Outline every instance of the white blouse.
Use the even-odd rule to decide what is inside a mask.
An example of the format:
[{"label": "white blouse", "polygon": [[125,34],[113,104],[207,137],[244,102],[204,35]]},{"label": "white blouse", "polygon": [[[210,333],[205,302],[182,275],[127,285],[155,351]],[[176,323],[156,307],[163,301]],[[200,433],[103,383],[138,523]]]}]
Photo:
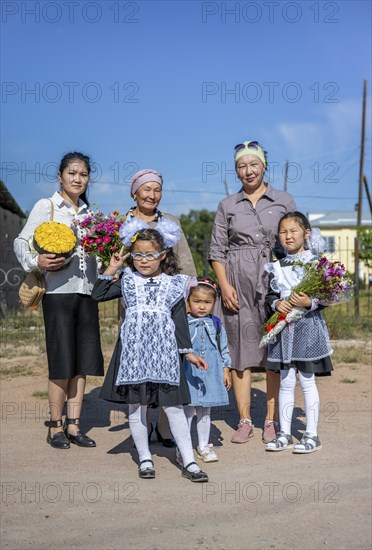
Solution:
[{"label": "white blouse", "polygon": [[97,266],[96,257],[86,255],[81,243],[84,232],[79,226],[74,226],[72,221],[82,219],[91,213],[87,205],[80,200],[77,213],[72,205],[63,199],[58,191],[49,199],[41,199],[35,204],[21,233],[14,241],[14,251],[18,260],[25,271],[29,272],[38,267],[38,255],[30,246],[36,228],[44,222],[50,221],[51,207],[50,201],[53,201],[54,210],[53,221],[66,224],[73,229],[77,238],[77,244],[73,255],[62,268],[56,271],[44,271],[47,293],[54,293],[58,294],[71,293],[90,294],[97,277]]}]

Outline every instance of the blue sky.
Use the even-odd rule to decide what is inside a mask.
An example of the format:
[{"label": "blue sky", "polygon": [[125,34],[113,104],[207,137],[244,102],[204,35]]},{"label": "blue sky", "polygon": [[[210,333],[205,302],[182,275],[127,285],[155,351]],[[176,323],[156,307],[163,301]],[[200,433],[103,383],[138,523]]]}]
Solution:
[{"label": "blue sky", "polygon": [[129,178],[137,169],[154,168],[164,173],[164,191],[161,209],[179,215],[193,209],[215,210],[219,201],[225,196],[224,178],[231,193],[240,189],[233,170],[233,147],[244,140],[259,140],[268,151],[270,168],[267,178],[275,187],[283,189],[285,161],[290,160],[288,187],[301,211],[352,210],[357,201],[360,151],[363,79],[369,79],[368,86],[365,172],[371,183],[371,32],[371,2],[358,0],[331,2],[286,2],[116,1],[87,2],[7,1],[1,2],[2,45],[1,72],[2,84],[1,177],[21,207],[27,211],[40,197],[49,196],[57,189],[56,168],[64,153],[75,149],[90,155],[97,168],[92,180],[89,197],[106,213],[116,209],[124,212],[130,207]]}]

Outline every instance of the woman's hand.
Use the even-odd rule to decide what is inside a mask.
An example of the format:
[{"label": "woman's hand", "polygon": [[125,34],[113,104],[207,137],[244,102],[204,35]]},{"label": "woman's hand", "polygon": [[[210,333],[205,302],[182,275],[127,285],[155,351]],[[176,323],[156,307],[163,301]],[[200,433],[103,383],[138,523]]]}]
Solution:
[{"label": "woman's hand", "polygon": [[293,292],[290,298],[289,299],[290,304],[291,304],[296,307],[300,307],[305,308],[311,307],[312,303],[312,301],[310,297],[306,294],[302,292],[298,293]]},{"label": "woman's hand", "polygon": [[275,304],[275,308],[278,312],[286,314],[290,312],[292,309],[290,302],[284,299],[280,300],[278,300]]},{"label": "woman's hand", "polygon": [[194,353],[190,352],[190,353],[185,354],[186,360],[190,363],[194,364],[198,369],[203,370],[207,370],[208,368],[208,364],[205,360]]},{"label": "woman's hand", "polygon": [[224,368],[224,374],[223,376],[224,380],[224,384],[227,390],[230,390],[231,386],[232,386],[231,373],[229,368]]},{"label": "woman's hand", "polygon": [[238,298],[237,293],[234,287],[229,284],[224,285],[226,286],[221,287],[221,295],[223,304],[226,308],[235,313],[239,311],[240,307],[238,302]]},{"label": "woman's hand", "polygon": [[55,254],[40,254],[37,261],[39,269],[43,269],[49,271],[55,271],[61,268],[65,262],[65,258],[63,257],[59,257]]}]

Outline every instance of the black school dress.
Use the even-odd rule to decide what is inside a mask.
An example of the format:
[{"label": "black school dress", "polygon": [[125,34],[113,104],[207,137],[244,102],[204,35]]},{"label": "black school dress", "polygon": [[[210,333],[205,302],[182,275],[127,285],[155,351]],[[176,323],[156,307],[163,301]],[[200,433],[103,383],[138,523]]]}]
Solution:
[{"label": "black school dress", "polygon": [[[130,356],[129,342],[126,335],[131,326],[128,314],[139,293],[146,299],[146,295],[153,300],[156,293],[160,291],[164,294],[164,285],[159,285],[160,279],[169,283],[169,279],[183,278],[183,287],[190,277],[183,275],[171,277],[164,274],[153,278],[143,278],[137,273],[131,273],[129,269],[126,269],[121,279],[113,283],[109,280],[102,278],[98,279],[94,286],[92,293],[92,298],[98,301],[106,301],[124,296],[126,318],[124,322],[110,362],[101,392],[100,397],[108,401],[120,403],[162,406],[176,406],[190,404],[190,396],[187,381],[181,365],[180,356],[176,356],[178,369],[177,375],[179,384],[165,383],[150,381],[135,383],[128,383],[117,385],[117,380],[123,358]],[[172,322],[167,324],[168,331],[172,326],[172,333],[168,333],[168,339],[175,338],[175,346],[184,353],[192,350],[185,306],[184,295],[180,297],[169,310],[169,316]],[[136,333],[138,337],[146,337],[146,330]],[[136,327],[136,323],[132,323],[132,329]],[[156,365],[162,368],[161,362]],[[147,340],[147,348],[151,344]],[[136,282],[135,289],[132,282]],[[149,312],[145,311],[144,316]],[[172,303],[168,301],[168,306]],[[123,351],[123,342],[125,347]],[[127,323],[127,327],[123,326]]]},{"label": "black school dress", "polygon": [[[277,372],[294,368],[303,373],[319,376],[330,376],[333,368],[330,356],[333,352],[331,346],[327,327],[321,313],[324,307],[313,300],[311,308],[308,308],[308,313],[302,318],[292,323],[287,324],[277,336],[277,341],[268,345],[267,370]],[[266,305],[270,315],[274,310],[272,304],[279,299],[288,298],[293,288],[302,280],[303,272],[296,267],[299,260],[305,263],[316,261],[316,257],[308,250],[296,255],[289,255],[271,264],[267,264],[266,268],[270,273],[270,289],[266,296]]]}]

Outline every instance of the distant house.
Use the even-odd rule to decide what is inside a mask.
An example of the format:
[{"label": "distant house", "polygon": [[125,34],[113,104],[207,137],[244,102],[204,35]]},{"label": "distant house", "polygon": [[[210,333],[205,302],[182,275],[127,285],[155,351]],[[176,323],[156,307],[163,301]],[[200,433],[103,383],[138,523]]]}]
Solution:
[{"label": "distant house", "polygon": [[23,227],[26,216],[17,203],[2,181],[0,179],[0,224],[1,246],[0,271],[0,315],[5,316],[9,310],[19,307],[18,290],[20,284],[24,277],[24,272],[15,255],[13,249],[13,243]]},{"label": "distant house", "polygon": [[[327,252],[334,254],[335,258],[340,259],[350,273],[354,273],[354,257],[357,217],[357,211],[329,211],[325,212],[312,212],[308,213],[308,219],[313,227],[319,227],[327,244]],[[372,271],[360,261],[359,272],[359,277],[366,282]],[[362,226],[364,226],[372,228],[372,218],[370,213],[364,213],[362,217]]]}]

